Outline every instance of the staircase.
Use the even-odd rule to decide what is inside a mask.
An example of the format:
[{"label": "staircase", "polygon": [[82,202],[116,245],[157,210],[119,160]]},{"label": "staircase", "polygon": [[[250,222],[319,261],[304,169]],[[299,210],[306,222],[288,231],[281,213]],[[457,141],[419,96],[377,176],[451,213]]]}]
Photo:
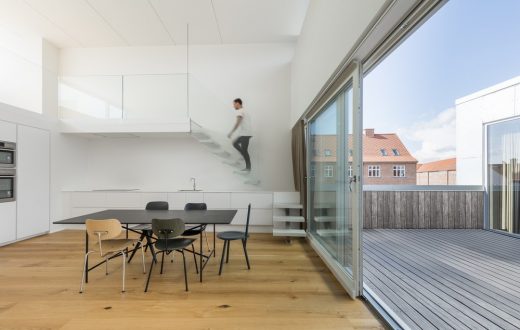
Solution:
[{"label": "staircase", "polygon": [[241,170],[245,167],[245,163],[239,153],[233,147],[230,139],[220,133],[211,131],[208,129],[204,128],[195,122],[191,120],[191,136],[207,148],[216,156],[222,160],[222,163],[228,165],[235,174],[244,178],[244,184],[255,186],[259,186],[261,182],[255,175],[254,170],[250,172],[242,172]]}]

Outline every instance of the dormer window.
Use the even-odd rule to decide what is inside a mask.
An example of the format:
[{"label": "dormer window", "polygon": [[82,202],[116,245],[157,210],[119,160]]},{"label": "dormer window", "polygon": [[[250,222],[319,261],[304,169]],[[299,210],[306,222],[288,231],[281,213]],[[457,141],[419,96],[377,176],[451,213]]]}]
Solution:
[{"label": "dormer window", "polygon": [[381,155],[384,156],[388,156],[388,154],[386,150],[387,149],[380,149]]},{"label": "dormer window", "polygon": [[398,150],[394,148],[393,150],[392,148],[393,155],[396,156],[400,156],[400,154]]}]

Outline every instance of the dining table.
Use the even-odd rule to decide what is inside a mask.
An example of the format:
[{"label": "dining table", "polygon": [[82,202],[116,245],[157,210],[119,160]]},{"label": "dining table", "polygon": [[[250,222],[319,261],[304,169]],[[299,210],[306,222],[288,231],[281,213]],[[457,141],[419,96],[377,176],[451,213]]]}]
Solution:
[{"label": "dining table", "polygon": [[[216,258],[216,225],[229,225],[233,220],[237,212],[237,209],[230,209],[188,210],[147,210],[125,209],[110,209],[52,222],[55,224],[72,225],[84,225],[87,219],[91,219],[95,220],[116,219],[120,221],[126,232],[127,239],[129,232],[138,232],[131,227],[135,225],[151,225],[153,219],[181,219],[187,225],[201,226],[213,225],[213,249],[207,254],[203,254],[202,231],[200,233],[199,245],[200,247],[199,253],[193,252],[199,255],[200,271],[200,282],[203,282],[203,271],[212,256]],[[101,262],[89,268],[87,256],[86,265],[86,272],[85,279],[88,283],[88,272],[105,262]],[[88,234],[85,232],[85,252],[89,252],[89,241]],[[152,244],[151,237],[147,237],[148,245]]]}]

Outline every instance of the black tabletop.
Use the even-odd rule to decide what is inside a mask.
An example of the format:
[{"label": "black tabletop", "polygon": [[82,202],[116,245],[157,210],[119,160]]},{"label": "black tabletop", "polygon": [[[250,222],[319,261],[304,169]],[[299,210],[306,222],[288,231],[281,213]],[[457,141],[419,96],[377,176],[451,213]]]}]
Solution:
[{"label": "black tabletop", "polygon": [[117,219],[123,224],[150,224],[153,218],[160,219],[167,219],[180,218],[187,224],[230,224],[238,211],[236,210],[205,210],[207,211],[191,210],[187,211],[181,210],[132,210],[114,209],[112,210],[107,210],[53,222],[55,224],[84,224],[87,219]]}]

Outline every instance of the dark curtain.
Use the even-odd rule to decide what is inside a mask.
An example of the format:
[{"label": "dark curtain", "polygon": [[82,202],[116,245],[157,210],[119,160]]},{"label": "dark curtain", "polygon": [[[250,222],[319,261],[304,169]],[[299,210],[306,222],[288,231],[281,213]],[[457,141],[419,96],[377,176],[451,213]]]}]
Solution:
[{"label": "dark curtain", "polygon": [[293,171],[294,183],[296,191],[300,192],[300,202],[303,206],[303,214],[306,215],[307,190],[306,179],[307,176],[306,163],[305,129],[303,120],[299,120],[292,129],[292,151]]}]

